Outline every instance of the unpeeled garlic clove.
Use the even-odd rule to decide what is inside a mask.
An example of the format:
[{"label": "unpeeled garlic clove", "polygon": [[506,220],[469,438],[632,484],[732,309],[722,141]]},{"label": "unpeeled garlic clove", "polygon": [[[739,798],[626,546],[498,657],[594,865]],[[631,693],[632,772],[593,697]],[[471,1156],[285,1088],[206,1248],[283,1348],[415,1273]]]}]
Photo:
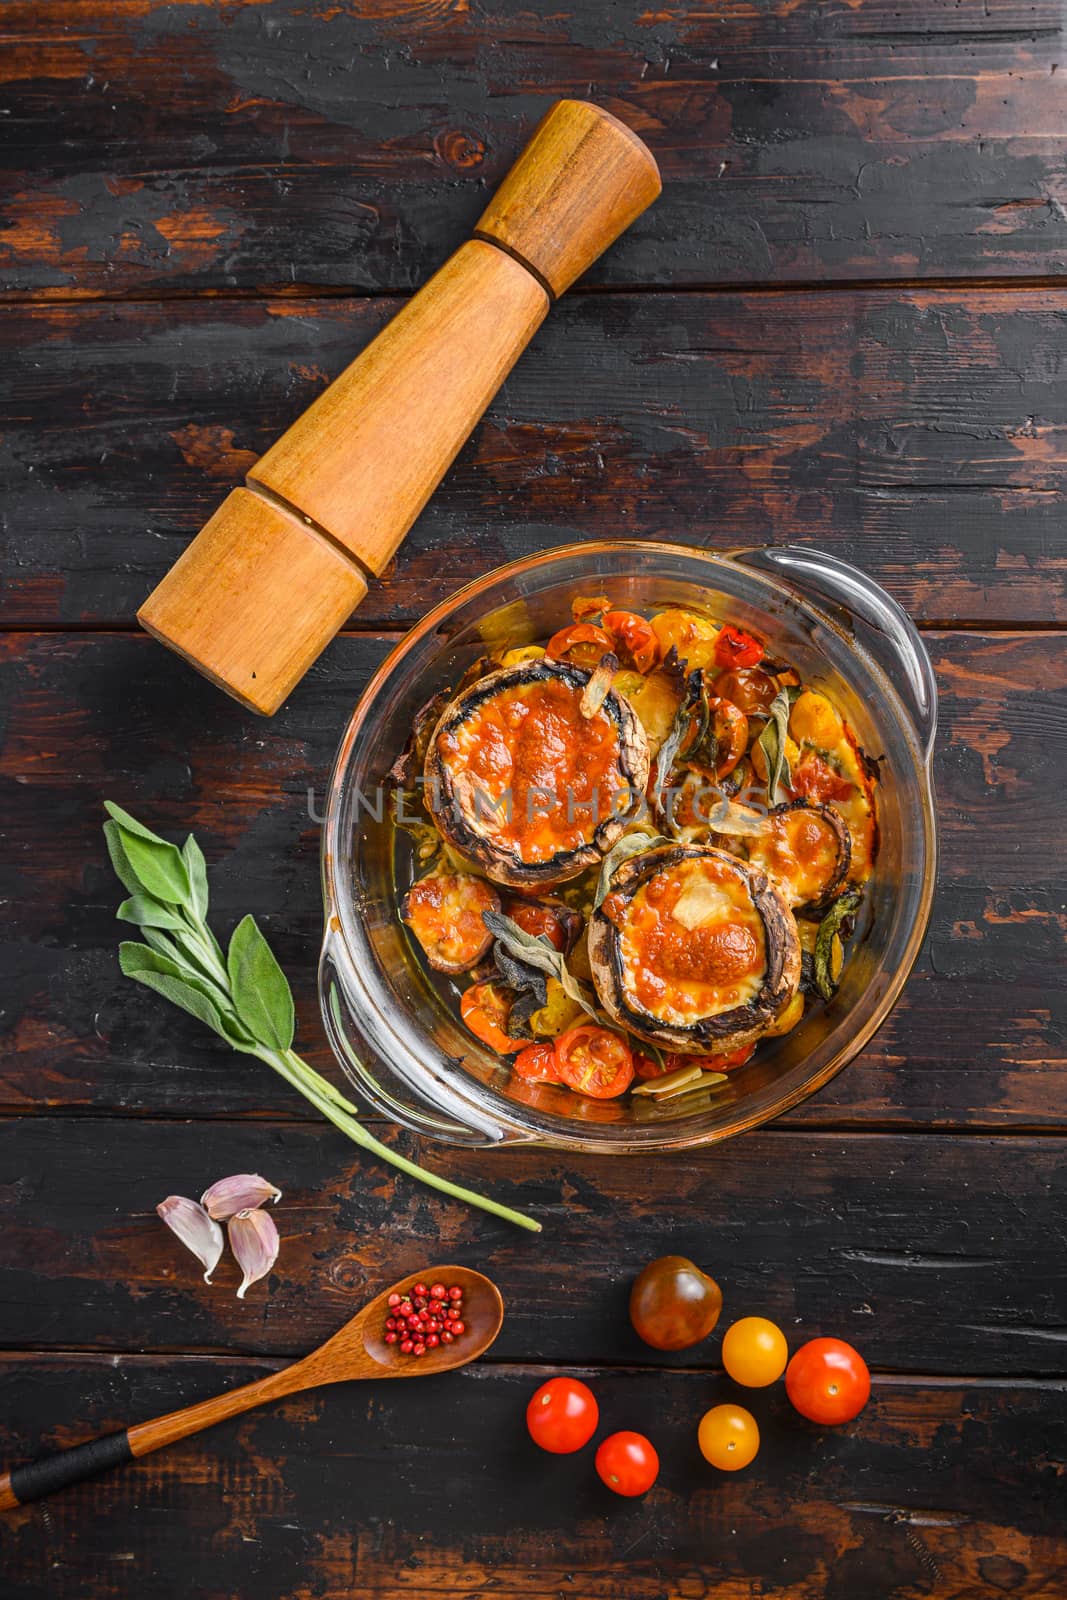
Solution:
[{"label": "unpeeled garlic clove", "polygon": [[269,1202],[276,1203],[281,1197],[282,1191],[258,1174],[236,1174],[217,1181],[202,1194],[200,1203],[215,1221],[227,1221],[238,1213],[253,1210]]},{"label": "unpeeled garlic clove", "polygon": [[210,1283],[212,1274],[218,1264],[224,1245],[222,1229],[201,1204],[183,1196],[171,1195],[156,1207],[157,1213],[163,1222],[198,1259],[205,1268],[204,1281]]},{"label": "unpeeled garlic clove", "polygon": [[247,1289],[271,1270],[277,1258],[279,1247],[279,1236],[273,1219],[266,1211],[259,1209],[243,1210],[232,1217],[227,1224],[230,1246],[243,1274],[243,1280],[237,1292],[237,1298],[244,1298]]}]

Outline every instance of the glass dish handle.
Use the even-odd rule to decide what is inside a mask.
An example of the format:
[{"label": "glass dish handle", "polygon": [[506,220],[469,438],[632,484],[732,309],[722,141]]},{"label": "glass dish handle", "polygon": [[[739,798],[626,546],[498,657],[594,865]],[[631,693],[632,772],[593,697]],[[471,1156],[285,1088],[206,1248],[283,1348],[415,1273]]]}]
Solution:
[{"label": "glass dish handle", "polygon": [[928,764],[932,754],[937,722],[937,684],[928,652],[914,623],[896,600],[862,570],[838,558],[813,549],[786,545],[743,549],[729,553],[732,561],[782,580],[806,599],[819,603],[859,641],[889,678],[910,714]]}]

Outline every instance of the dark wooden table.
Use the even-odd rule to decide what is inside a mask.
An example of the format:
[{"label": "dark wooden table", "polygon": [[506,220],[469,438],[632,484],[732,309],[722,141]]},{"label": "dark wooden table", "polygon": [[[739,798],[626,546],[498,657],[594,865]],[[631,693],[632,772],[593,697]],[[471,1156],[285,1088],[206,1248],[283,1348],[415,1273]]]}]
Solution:
[{"label": "dark wooden table", "polygon": [[[729,0],[710,8],[642,8],[597,0],[547,9],[495,0],[7,1],[0,12],[0,108],[8,181],[0,237],[0,459],[3,463],[4,933],[0,1228],[3,1455],[12,1460],[209,1395],[303,1353],[389,1277],[444,1256],[488,1268],[511,1308],[492,1361],[456,1379],[334,1392],[277,1407],[3,1520],[3,1599],[424,1597],[863,1600],[1067,1594],[1067,1297],[1064,1282],[1067,494],[1065,55],[1061,0]],[[116,888],[100,843],[101,799],[113,796],[162,830],[197,830],[212,863],[220,923],[254,911],[295,979],[302,1046],[331,1071],[312,993],[319,920],[316,813],[336,737],[370,670],[426,606],[502,559],[583,536],[633,533],[706,544],[807,541],[861,563],[908,607],[924,628],[943,696],[937,770],[944,862],[928,943],[901,1003],[873,1045],[831,1088],[772,1127],[724,1147],[652,1164],[418,1150],[419,1159],[539,1213],[546,1232],[533,1239],[433,1197],[355,1153],[280,1083],[117,974]],[[136,630],[133,610],[228,487],[462,237],[539,113],[561,93],[595,98],[638,128],[662,162],[665,196],[550,317],[369,602],[273,721],[255,721]],[[819,1433],[792,1416],[780,1388],[755,1398],[764,1450],[746,1474],[717,1477],[697,1458],[695,1420],[727,1388],[712,1345],[662,1363],[628,1332],[626,1285],[640,1263],[669,1249],[695,1256],[723,1281],[730,1313],[776,1316],[794,1341],[822,1331],[854,1339],[875,1368],[873,1403],[853,1426]],[[208,1289],[153,1215],[158,1199],[251,1168],[284,1187],[278,1269],[241,1304],[229,1266]],[[608,1425],[647,1428],[662,1449],[662,1483],[644,1502],[611,1500],[584,1456],[551,1462],[526,1443],[522,1409],[536,1382],[556,1371],[591,1371]]]}]

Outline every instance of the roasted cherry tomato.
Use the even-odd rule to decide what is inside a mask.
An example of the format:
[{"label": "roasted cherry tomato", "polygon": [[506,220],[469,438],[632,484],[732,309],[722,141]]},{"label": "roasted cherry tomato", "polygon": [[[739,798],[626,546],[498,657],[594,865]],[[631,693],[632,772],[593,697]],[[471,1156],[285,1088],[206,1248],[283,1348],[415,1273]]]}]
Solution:
[{"label": "roasted cherry tomato", "polygon": [[664,1072],[672,1072],[686,1067],[699,1066],[702,1070],[728,1072],[742,1065],[750,1059],[757,1047],[754,1041],[731,1052],[708,1056],[669,1052],[664,1059]]},{"label": "roasted cherry tomato", "polygon": [[851,1420],[862,1410],[870,1395],[870,1375],[866,1363],[856,1350],[844,1341],[830,1338],[817,1338],[804,1345],[794,1354],[786,1370],[786,1392],[795,1409],[811,1421],[824,1424],[839,1424]]},{"label": "roasted cherry tomato", "polygon": [[665,1057],[662,1062],[641,1052],[635,1052],[633,1058],[636,1077],[645,1082],[665,1075],[671,1069],[667,1066]]},{"label": "roasted cherry tomato", "polygon": [[503,909],[505,914],[526,932],[535,937],[546,936],[557,950],[565,951],[572,922],[576,933],[581,919],[570,908],[561,904],[558,909],[552,904],[516,897],[505,902]]},{"label": "roasted cherry tomato", "polygon": [[604,654],[613,653],[613,639],[604,629],[593,624],[582,622],[564,627],[551,637],[546,648],[547,657],[554,660],[566,660],[576,665],[590,669],[596,667]]},{"label": "roasted cherry tomato", "polygon": [[762,660],[765,653],[763,644],[751,634],[726,623],[722,628],[716,641],[715,656],[716,664],[726,670],[754,667]]},{"label": "roasted cherry tomato", "polygon": [[773,677],[758,668],[743,668],[725,672],[716,681],[716,688],[720,696],[730,701],[747,715],[768,710],[778,691],[778,686]]},{"label": "roasted cherry tomato", "polygon": [[531,1398],[526,1412],[528,1430],[535,1443],[548,1452],[559,1454],[572,1453],[582,1448],[595,1432],[599,1419],[598,1404],[591,1390],[582,1382],[568,1378],[554,1378],[543,1384]]},{"label": "roasted cherry tomato", "polygon": [[596,1099],[612,1098],[624,1093],[633,1081],[634,1071],[632,1052],[625,1038],[611,1030],[592,1024],[582,1024],[558,1036],[554,1045],[557,1073],[560,1080],[576,1091]]},{"label": "roasted cherry tomato", "polygon": [[614,1492],[624,1497],[635,1497],[646,1493],[655,1482],[659,1471],[659,1457],[650,1441],[644,1436],[636,1432],[622,1431],[609,1436],[599,1446],[595,1460],[596,1469],[603,1482]]},{"label": "roasted cherry tomato", "polygon": [[723,1404],[708,1411],[701,1420],[698,1430],[698,1443],[702,1454],[710,1464],[724,1471],[736,1471],[746,1466],[753,1460],[759,1449],[759,1431],[754,1417],[742,1407],[732,1404]]},{"label": "roasted cherry tomato", "polygon": [[720,778],[727,776],[738,764],[747,749],[749,728],[747,716],[730,700],[720,697],[711,697],[707,703],[717,749],[713,777]]},{"label": "roasted cherry tomato", "polygon": [[622,610],[613,610],[605,613],[602,620],[605,629],[621,649],[621,653],[631,660],[636,670],[646,674],[656,665],[659,658],[659,643],[651,624],[639,614]]},{"label": "roasted cherry tomato", "polygon": [[804,749],[798,762],[794,763],[791,772],[791,787],[795,795],[822,803],[850,799],[855,791],[855,785],[848,779],[837,774],[829,764],[813,751]]},{"label": "roasted cherry tomato", "polygon": [[461,997],[460,1008],[462,1019],[473,1034],[491,1049],[503,1054],[510,1054],[524,1049],[527,1040],[510,1038],[506,1031],[510,1013],[511,1003],[502,989],[490,982],[480,982],[467,989]]},{"label": "roasted cherry tomato", "polygon": [[657,1349],[676,1350],[690,1347],[707,1337],[716,1325],[722,1308],[722,1295],[718,1284],[687,1258],[673,1255],[657,1259],[644,1268],[632,1286],[629,1307],[631,1321],[641,1340]]},{"label": "roasted cherry tomato", "polygon": [[746,1387],[759,1388],[775,1383],[785,1370],[788,1358],[788,1346],[782,1331],[768,1319],[754,1316],[740,1319],[727,1330],[722,1343],[722,1361],[724,1369],[736,1382]]},{"label": "roasted cherry tomato", "polygon": [[516,1057],[512,1069],[519,1078],[529,1082],[538,1082],[559,1083],[559,1079],[553,1047],[548,1043],[537,1043],[526,1046]]}]

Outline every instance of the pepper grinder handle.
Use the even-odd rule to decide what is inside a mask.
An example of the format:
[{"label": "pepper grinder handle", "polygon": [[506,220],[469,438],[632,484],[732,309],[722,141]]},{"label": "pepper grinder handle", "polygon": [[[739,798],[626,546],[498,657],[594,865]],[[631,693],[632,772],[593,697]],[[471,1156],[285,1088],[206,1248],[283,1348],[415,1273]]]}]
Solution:
[{"label": "pepper grinder handle", "polygon": [[272,715],[368,591],[367,581],[381,574],[499,387],[556,299],[660,193],[659,171],[649,150],[625,124],[590,102],[563,100],[550,108],[466,242],[248,472],[246,486],[232,491],[137,613],[143,627],[248,708]]}]

